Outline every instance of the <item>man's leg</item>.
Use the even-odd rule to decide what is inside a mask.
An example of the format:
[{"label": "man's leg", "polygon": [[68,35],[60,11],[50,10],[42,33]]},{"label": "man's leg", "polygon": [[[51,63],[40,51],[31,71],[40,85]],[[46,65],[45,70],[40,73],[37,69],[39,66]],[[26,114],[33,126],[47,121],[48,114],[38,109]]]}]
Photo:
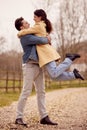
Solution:
[{"label": "man's leg", "polygon": [[42,69],[41,69],[37,66],[39,68],[35,69],[37,70],[36,74],[37,72],[37,77],[35,79],[35,88],[37,95],[37,100],[38,108],[40,116],[40,118],[43,118],[48,115],[46,111],[45,97],[45,88],[44,81],[43,76],[44,78],[43,74]]},{"label": "man's leg", "polygon": [[17,107],[17,113],[16,122],[14,123],[18,124],[24,125],[24,123],[22,124],[22,122],[21,122],[17,119],[22,119],[23,118],[23,114],[26,102],[26,101],[32,90],[32,85],[34,77],[34,70],[32,64],[27,63],[27,65],[26,63],[23,67],[23,88],[20,96],[19,99]]},{"label": "man's leg", "polygon": [[37,99],[38,107],[40,115],[41,120],[40,121],[41,124],[53,125],[57,125],[57,123],[52,122],[49,117],[46,111],[46,107],[45,104],[46,106],[45,101],[45,87],[44,83],[43,74],[41,69],[39,69],[39,73],[36,79],[35,80],[35,87],[37,94]]}]

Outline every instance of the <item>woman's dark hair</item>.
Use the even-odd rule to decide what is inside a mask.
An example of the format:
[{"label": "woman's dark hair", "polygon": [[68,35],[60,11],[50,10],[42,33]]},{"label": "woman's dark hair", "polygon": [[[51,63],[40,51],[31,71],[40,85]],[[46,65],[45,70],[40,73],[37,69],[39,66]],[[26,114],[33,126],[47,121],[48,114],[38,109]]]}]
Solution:
[{"label": "woman's dark hair", "polygon": [[34,11],[34,15],[35,15],[42,18],[40,19],[43,20],[46,24],[46,30],[49,34],[52,30],[52,26],[51,23],[47,18],[47,16],[44,10],[42,9],[38,9]]},{"label": "woman's dark hair", "polygon": [[22,30],[20,28],[22,25],[22,21],[25,19],[22,17],[18,18],[15,20],[15,27],[18,31]]}]

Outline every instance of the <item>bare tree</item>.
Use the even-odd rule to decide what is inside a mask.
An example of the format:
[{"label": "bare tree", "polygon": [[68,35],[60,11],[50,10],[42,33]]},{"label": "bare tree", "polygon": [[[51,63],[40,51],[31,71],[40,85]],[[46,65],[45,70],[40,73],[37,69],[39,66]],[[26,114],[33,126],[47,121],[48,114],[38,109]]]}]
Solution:
[{"label": "bare tree", "polygon": [[58,36],[59,41],[61,45],[61,50],[63,58],[64,56],[67,51],[69,52],[73,51],[71,52],[75,52],[77,51],[75,47],[76,43],[80,43],[83,39],[84,41],[84,36],[85,36],[87,32],[86,30],[87,24],[86,26],[87,17],[87,13],[86,15],[87,9],[87,2],[86,0],[82,1],[84,0],[67,0],[65,1],[63,0],[63,3],[61,4],[60,11],[60,17],[59,21],[60,20],[56,26],[56,29]]},{"label": "bare tree", "polygon": [[1,54],[4,49],[4,43],[6,42],[6,38],[2,36],[0,38],[0,52]]}]

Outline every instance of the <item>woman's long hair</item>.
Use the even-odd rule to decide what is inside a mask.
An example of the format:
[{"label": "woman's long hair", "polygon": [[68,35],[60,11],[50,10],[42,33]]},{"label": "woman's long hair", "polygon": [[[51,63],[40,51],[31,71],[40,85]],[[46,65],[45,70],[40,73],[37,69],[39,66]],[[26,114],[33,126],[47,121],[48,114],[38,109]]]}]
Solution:
[{"label": "woman's long hair", "polygon": [[43,9],[39,9],[34,11],[34,15],[39,16],[37,17],[41,17],[41,21],[42,19],[46,24],[46,30],[49,34],[52,30],[52,26],[51,22],[47,19],[47,16],[44,10]]}]

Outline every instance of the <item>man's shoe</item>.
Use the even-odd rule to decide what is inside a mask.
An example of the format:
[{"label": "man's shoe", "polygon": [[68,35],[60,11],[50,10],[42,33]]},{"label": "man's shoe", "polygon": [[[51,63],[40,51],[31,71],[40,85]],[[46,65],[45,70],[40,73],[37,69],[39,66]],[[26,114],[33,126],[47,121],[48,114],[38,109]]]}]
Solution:
[{"label": "man's shoe", "polygon": [[82,57],[78,54],[66,54],[66,57],[73,61],[76,59]]},{"label": "man's shoe", "polygon": [[84,80],[83,76],[81,75],[77,69],[74,69],[73,72],[76,78],[79,79]]},{"label": "man's shoe", "polygon": [[47,115],[46,117],[40,120],[40,123],[46,125],[58,125],[58,124],[51,121]]},{"label": "man's shoe", "polygon": [[23,122],[22,118],[18,118],[17,120],[16,118],[15,124],[23,125],[23,126],[27,127],[27,124]]}]

